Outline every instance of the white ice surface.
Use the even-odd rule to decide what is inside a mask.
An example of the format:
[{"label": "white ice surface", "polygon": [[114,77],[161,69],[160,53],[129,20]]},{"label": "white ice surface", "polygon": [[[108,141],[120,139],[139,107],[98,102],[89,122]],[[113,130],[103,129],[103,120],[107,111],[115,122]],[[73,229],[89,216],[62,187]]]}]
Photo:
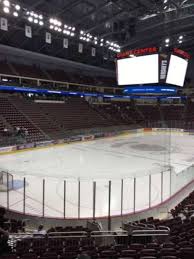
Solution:
[{"label": "white ice surface", "polygon": [[[160,172],[167,168],[169,161],[177,174],[192,165],[194,161],[194,136],[175,134],[174,135],[153,133],[149,134],[140,133],[135,135],[130,135],[98,140],[89,142],[83,142],[60,146],[55,146],[47,148],[0,156],[0,170],[6,170],[15,175],[13,180],[22,180],[25,175],[27,183],[26,192],[26,213],[42,215],[42,179],[46,180],[45,211],[45,216],[63,217],[64,204],[63,200],[64,192],[64,180],[66,180],[66,217],[78,217],[78,180],[80,180],[80,217],[92,217],[93,199],[93,181],[96,181],[96,216],[103,216],[107,215],[108,209],[108,184],[110,179],[112,183],[111,206],[111,214],[116,215],[120,214],[121,206],[121,179],[124,179],[124,190],[123,213],[128,213],[133,211],[134,181],[133,177],[137,177],[136,182],[136,210],[141,210],[147,208],[149,203],[149,174],[153,174],[152,179],[152,187],[151,191],[152,195],[151,205],[155,205],[161,202],[161,181]],[[15,210],[23,211],[23,188],[15,191],[10,192],[10,207]],[[165,184],[163,192],[165,198],[169,198],[169,175],[167,171],[164,175]],[[0,204],[6,206],[6,193],[1,193]]]}]

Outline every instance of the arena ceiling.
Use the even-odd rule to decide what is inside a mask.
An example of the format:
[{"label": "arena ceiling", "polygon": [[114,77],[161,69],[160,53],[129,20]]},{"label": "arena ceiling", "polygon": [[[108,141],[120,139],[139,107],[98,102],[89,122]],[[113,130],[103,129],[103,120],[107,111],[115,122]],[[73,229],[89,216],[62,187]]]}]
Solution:
[{"label": "arena ceiling", "polygon": [[[28,10],[33,10],[51,17],[56,17],[66,23],[76,27],[77,31],[83,30],[96,36],[116,43],[120,45],[122,50],[153,46],[167,47],[166,45],[179,47],[189,51],[193,51],[194,29],[193,23],[194,15],[194,0],[104,0],[35,0],[31,1],[27,0],[18,0],[17,3],[28,8]],[[42,29],[37,29],[35,34],[36,38],[36,44],[24,39],[20,35],[22,23],[13,24],[11,36],[0,37],[0,42],[4,44],[13,45],[23,48],[46,53],[52,55],[66,57],[75,60],[77,56],[73,50],[69,51],[63,56],[62,50],[57,48],[57,46],[45,47],[45,44],[41,43],[41,39],[37,40],[38,35]],[[106,60],[114,59],[115,53],[111,53],[103,48],[103,50],[99,50],[98,54],[103,56],[103,63],[110,63]],[[82,62],[91,63],[95,65],[102,64],[102,59],[97,61],[93,61],[85,56],[83,57],[78,56],[78,60]],[[165,41],[168,38],[171,40],[167,45]],[[178,39],[181,35],[181,40]],[[72,44],[74,46],[75,40]]]}]

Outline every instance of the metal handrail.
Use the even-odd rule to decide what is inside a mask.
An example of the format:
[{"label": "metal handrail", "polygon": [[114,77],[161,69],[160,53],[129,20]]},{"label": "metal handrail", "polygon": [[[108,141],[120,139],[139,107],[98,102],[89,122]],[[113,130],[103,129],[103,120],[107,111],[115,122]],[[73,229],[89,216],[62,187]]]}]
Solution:
[{"label": "metal handrail", "polygon": [[170,232],[171,231],[165,230],[133,230],[132,233],[133,238],[134,236],[138,237],[136,236],[168,236]]},{"label": "metal handrail", "polygon": [[91,233],[91,237],[108,237],[123,236],[128,236],[128,232],[126,231],[92,231]]},{"label": "metal handrail", "polygon": [[[64,238],[65,237],[69,237],[67,238],[72,237],[74,238],[77,237],[81,237],[79,238],[86,236],[88,236],[88,233],[85,231],[72,231],[70,232],[53,232],[47,233],[48,238],[56,237],[60,237],[59,236]],[[71,236],[70,235],[71,233]]]},{"label": "metal handrail", "polygon": [[[19,237],[26,236],[37,236],[35,235],[42,236],[40,235],[49,237],[47,238],[58,237],[70,237],[69,234],[72,234],[71,236],[72,237],[83,237],[84,235],[88,236],[88,232],[84,231],[70,231],[66,232],[51,232],[46,234],[36,233],[10,233],[9,235],[10,237],[15,236]],[[128,232],[126,231],[92,231],[90,234],[91,237],[98,236],[96,237],[115,236],[128,236]],[[78,234],[77,236],[73,234]]]}]

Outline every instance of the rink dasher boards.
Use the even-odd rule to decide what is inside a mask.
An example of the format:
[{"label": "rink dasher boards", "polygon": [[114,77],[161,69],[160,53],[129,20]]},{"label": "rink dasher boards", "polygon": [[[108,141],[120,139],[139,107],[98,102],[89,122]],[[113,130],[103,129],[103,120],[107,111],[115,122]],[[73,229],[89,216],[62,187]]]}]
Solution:
[{"label": "rink dasher boards", "polygon": [[194,135],[194,131],[193,133],[188,132],[184,132],[184,130],[170,130],[164,129],[166,130],[158,130],[160,129],[155,130],[154,128],[147,131],[144,130],[146,129],[141,129],[140,128],[141,132],[130,132],[130,131],[116,135],[117,136],[107,137],[102,137],[96,140],[97,139],[91,140],[85,140],[66,143],[55,144],[51,144],[44,146],[28,148],[23,149],[19,150],[14,150],[6,152],[0,152],[0,156],[11,154],[26,152],[30,151],[37,150],[47,149],[53,147],[53,146],[58,147],[68,145],[74,145],[74,144],[82,142],[82,143],[87,142],[85,143],[93,141],[101,140],[105,139],[105,140],[109,139],[109,140],[121,137],[121,136],[130,137],[130,136],[132,137],[136,135],[137,136],[150,135],[158,135],[158,133],[160,133],[165,135],[169,135],[176,134],[181,136],[188,135]]}]

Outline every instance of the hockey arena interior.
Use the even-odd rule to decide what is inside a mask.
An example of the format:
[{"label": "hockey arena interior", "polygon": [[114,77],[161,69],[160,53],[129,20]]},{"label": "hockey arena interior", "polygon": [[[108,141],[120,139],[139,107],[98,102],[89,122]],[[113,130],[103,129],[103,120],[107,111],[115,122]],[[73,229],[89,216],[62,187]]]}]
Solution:
[{"label": "hockey arena interior", "polygon": [[193,26],[194,0],[33,0],[0,0],[0,259],[170,259],[194,259],[194,57],[194,31]]}]

